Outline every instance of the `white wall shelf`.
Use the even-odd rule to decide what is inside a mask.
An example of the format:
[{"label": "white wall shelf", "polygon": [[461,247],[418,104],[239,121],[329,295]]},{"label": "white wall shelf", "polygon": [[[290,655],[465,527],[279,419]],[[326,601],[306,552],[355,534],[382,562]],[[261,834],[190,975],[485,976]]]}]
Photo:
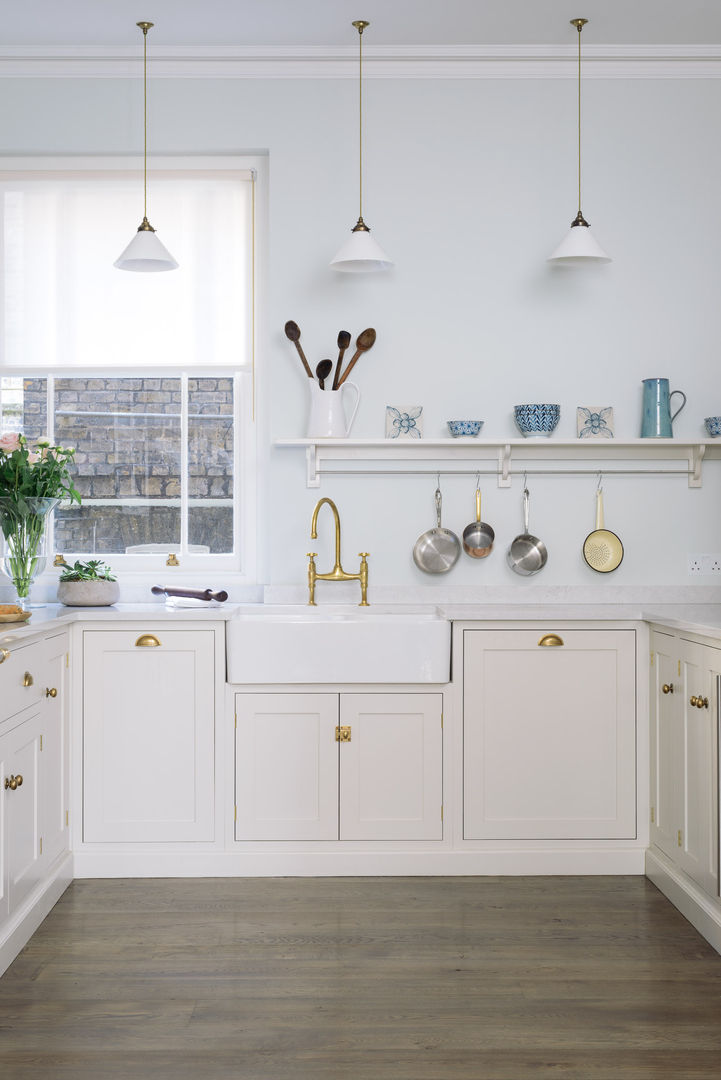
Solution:
[{"label": "white wall shelf", "polygon": [[721,440],[636,439],[625,441],[526,439],[481,440],[470,438],[436,440],[312,439],[277,439],[274,444],[280,448],[306,449],[306,487],[318,488],[323,475],[355,474],[366,475],[377,473],[390,474],[474,473],[497,475],[498,487],[510,487],[513,474],[535,474],[584,475],[598,473],[622,475],[679,475],[687,477],[689,488],[702,487],[702,464],[705,458],[721,459]]}]

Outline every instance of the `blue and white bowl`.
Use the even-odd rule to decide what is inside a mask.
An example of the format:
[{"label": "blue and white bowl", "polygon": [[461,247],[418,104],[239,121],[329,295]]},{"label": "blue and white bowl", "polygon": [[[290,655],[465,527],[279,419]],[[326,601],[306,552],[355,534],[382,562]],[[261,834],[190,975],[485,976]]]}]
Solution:
[{"label": "blue and white bowl", "polygon": [[560,404],[523,404],[514,407],[515,420],[519,429],[524,437],[548,437],[557,426],[560,416]]},{"label": "blue and white bowl", "polygon": [[709,436],[713,438],[721,436],[721,416],[711,417],[705,418],[704,422]]},{"label": "blue and white bowl", "polygon": [[474,437],[478,435],[483,425],[484,421],[478,420],[448,420],[447,425],[451,436],[455,438],[459,437],[468,436]]}]

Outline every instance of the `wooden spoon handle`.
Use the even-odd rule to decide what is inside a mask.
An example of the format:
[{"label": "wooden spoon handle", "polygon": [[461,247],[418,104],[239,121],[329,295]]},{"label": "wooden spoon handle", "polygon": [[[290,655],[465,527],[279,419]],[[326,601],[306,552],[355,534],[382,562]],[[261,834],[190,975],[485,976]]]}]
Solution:
[{"label": "wooden spoon handle", "polygon": [[357,349],[351,360],[339,380],[337,388],[338,390],[346,380],[357,360],[365,350],[361,349]]},{"label": "wooden spoon handle", "polygon": [[340,348],[339,354],[335,370],[332,386],[332,390],[337,390],[339,386],[339,380],[342,362],[346,349],[347,348]]},{"label": "wooden spoon handle", "polygon": [[313,374],[304,353],[299,341],[294,342],[295,345],[306,372],[309,378],[313,379]]}]

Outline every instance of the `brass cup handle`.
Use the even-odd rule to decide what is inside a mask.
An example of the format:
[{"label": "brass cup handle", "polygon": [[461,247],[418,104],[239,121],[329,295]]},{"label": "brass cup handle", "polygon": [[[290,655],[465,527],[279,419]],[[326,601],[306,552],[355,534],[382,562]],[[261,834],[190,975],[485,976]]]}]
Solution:
[{"label": "brass cup handle", "polygon": [[140,647],[158,647],[162,645],[160,641],[154,634],[141,634],[135,642],[135,646]]},{"label": "brass cup handle", "polygon": [[546,634],[541,637],[538,642],[539,646],[549,647],[558,646],[563,646],[564,642],[562,638],[556,634],[550,633],[552,634]]},{"label": "brass cup handle", "polygon": [[10,655],[10,651],[4,648],[0,648],[0,665],[7,660]]},{"label": "brass cup handle", "polygon": [[11,775],[8,779],[6,776],[4,785],[5,789],[15,790],[23,784],[23,776],[19,773],[17,776]]},{"label": "brass cup handle", "polygon": [[663,684],[662,689],[662,693],[665,694],[673,693],[674,691],[673,684]]},{"label": "brass cup handle", "polygon": [[27,688],[34,685],[34,678],[30,672],[26,671],[24,674],[23,682],[23,686]]},{"label": "brass cup handle", "polygon": [[45,693],[46,698],[56,698],[58,693],[57,689],[53,687],[54,688],[46,688]]}]

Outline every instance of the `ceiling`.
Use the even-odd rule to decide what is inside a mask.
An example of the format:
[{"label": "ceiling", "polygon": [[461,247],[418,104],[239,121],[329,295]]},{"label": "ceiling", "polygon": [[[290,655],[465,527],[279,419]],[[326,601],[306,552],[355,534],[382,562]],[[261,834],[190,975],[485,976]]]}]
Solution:
[{"label": "ceiling", "polygon": [[5,4],[0,27],[0,46],[49,47],[95,46],[124,47],[135,43],[139,34],[134,24],[142,19],[155,22],[154,44],[172,46],[205,45],[340,46],[356,41],[352,20],[362,18],[372,23],[363,40],[369,45],[559,45],[575,40],[568,20],[576,16],[589,18],[583,42],[612,45],[721,45],[721,2],[717,0],[301,0],[152,0],[26,0],[21,4]]}]

